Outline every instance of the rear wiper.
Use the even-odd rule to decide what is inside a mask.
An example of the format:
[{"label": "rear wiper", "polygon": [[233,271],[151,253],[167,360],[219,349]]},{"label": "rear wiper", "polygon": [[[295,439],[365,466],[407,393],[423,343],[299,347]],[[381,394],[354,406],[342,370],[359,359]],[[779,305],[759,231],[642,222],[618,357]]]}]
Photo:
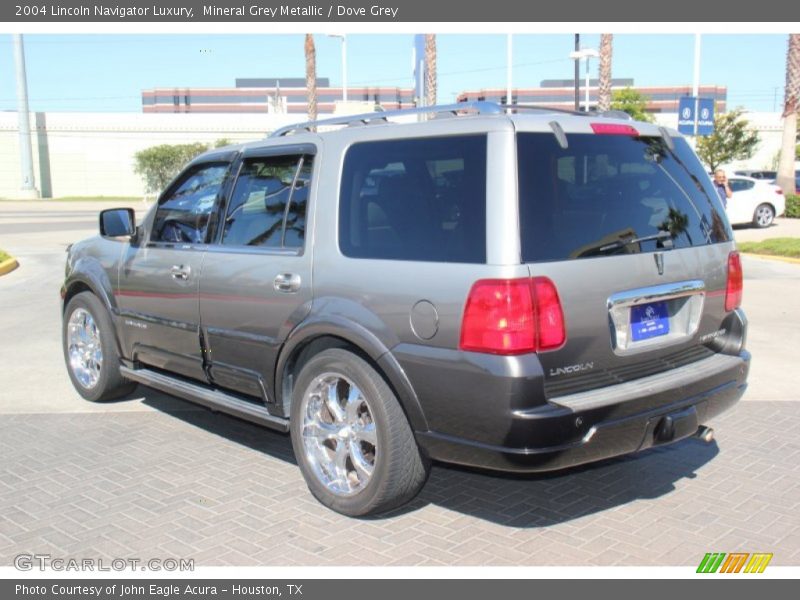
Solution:
[{"label": "rear wiper", "polygon": [[603,246],[597,249],[599,253],[603,253],[607,251],[622,248],[631,244],[649,241],[657,241],[661,242],[661,247],[665,249],[673,249],[673,235],[668,231],[659,231],[658,233],[648,236],[636,237],[623,240],[619,240]]}]

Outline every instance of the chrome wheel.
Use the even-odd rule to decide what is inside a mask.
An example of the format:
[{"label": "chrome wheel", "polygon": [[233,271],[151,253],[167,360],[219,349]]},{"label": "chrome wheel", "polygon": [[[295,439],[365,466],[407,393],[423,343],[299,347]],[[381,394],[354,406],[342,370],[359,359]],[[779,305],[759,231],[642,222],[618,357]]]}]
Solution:
[{"label": "chrome wheel", "polygon": [[71,313],[67,327],[67,348],[70,368],[79,384],[86,389],[93,389],[99,381],[103,361],[103,357],[99,331],[92,314],[83,308],[77,308]]},{"label": "chrome wheel", "polygon": [[774,217],[773,211],[771,207],[767,205],[760,205],[756,210],[756,221],[759,227],[765,227],[769,226],[772,222]]},{"label": "chrome wheel", "polygon": [[369,482],[374,471],[378,451],[375,425],[368,401],[362,392],[350,379],[335,373],[325,373],[315,377],[304,393],[301,406],[302,424],[302,443],[306,458],[315,476],[332,493],[339,496],[351,496],[363,490]]}]

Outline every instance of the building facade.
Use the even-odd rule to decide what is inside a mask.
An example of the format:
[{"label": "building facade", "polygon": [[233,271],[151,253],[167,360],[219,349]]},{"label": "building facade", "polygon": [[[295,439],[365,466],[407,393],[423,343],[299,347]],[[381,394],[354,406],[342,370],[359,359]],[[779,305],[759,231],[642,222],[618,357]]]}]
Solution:
[{"label": "building facade", "polygon": [[[566,80],[543,80],[538,88],[513,88],[511,104],[520,104],[563,109],[574,109],[575,88],[573,79]],[[680,97],[692,96],[692,85],[650,87],[636,86],[633,79],[612,79],[612,91],[631,88],[643,95],[647,100],[646,111],[653,113],[677,113]],[[505,104],[507,93],[506,88],[488,88],[462,92],[458,97],[458,102],[476,101],[485,100]],[[715,99],[718,112],[726,111],[727,86],[704,85],[699,88],[700,97]],[[590,79],[589,86],[590,107],[596,106],[598,98],[598,79]],[[581,80],[581,85],[579,98],[581,109],[585,104],[585,81]]]},{"label": "building facade", "polygon": [[[146,113],[271,113],[305,114],[309,111],[305,78],[236,78],[234,88],[194,88],[190,87],[156,88],[142,91],[142,110]],[[347,87],[348,101],[367,102],[380,106],[385,110],[408,108],[415,106],[413,88],[388,87]],[[343,99],[343,88],[331,87],[328,78],[317,78],[317,108],[319,114],[334,114],[337,103]]]}]

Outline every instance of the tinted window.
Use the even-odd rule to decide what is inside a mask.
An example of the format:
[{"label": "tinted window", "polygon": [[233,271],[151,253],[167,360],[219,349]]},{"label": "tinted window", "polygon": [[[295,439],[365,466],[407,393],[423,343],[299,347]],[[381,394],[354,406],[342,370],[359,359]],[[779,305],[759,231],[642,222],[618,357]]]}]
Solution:
[{"label": "tinted window", "polygon": [[287,212],[283,246],[288,247],[303,247],[305,234],[306,220],[306,213],[311,182],[312,166],[312,156],[305,156],[298,172],[288,211]]},{"label": "tinted window", "polygon": [[733,192],[737,192],[751,189],[755,186],[755,182],[739,179],[730,179],[729,184]]},{"label": "tinted window", "polygon": [[[286,221],[292,232],[289,238],[289,246],[301,246],[305,227],[305,208],[307,197],[307,186],[310,181],[311,158],[294,155],[249,159],[243,163],[227,209],[223,227],[222,243],[226,245],[282,247],[284,240],[284,222]],[[303,168],[305,179],[296,185],[295,181],[301,161],[307,166]]]},{"label": "tinted window", "polygon": [[360,143],[352,146],[345,156],[340,196],[340,248],[349,257],[449,262],[481,263],[486,261],[486,136],[456,136]]},{"label": "tinted window", "polygon": [[215,206],[218,194],[228,170],[228,163],[211,163],[197,166],[186,173],[174,188],[161,199],[156,213],[154,225],[150,240],[160,242],[187,243],[204,243],[210,216]]},{"label": "tinted window", "polygon": [[[663,139],[614,135],[568,134],[568,148],[563,149],[551,133],[520,133],[518,137],[518,157],[521,239],[523,260],[527,262],[570,259],[612,254],[644,252],[669,247],[681,248],[730,240],[730,228],[721,216],[724,212],[709,178],[683,138],[674,139],[675,151],[669,150]],[[668,231],[671,239],[624,243],[632,239],[651,236],[663,237]]]}]

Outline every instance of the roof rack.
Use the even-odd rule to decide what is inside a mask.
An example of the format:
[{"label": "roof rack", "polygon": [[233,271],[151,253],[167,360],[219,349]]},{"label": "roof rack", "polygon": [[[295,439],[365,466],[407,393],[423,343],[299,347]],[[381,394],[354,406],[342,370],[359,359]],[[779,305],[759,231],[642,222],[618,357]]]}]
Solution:
[{"label": "roof rack", "polygon": [[322,126],[353,126],[366,125],[378,121],[386,123],[389,117],[405,116],[419,114],[435,114],[441,116],[456,116],[462,112],[467,112],[479,114],[501,114],[506,111],[501,105],[491,102],[478,101],[474,102],[466,102],[444,105],[438,105],[351,115],[343,115],[339,117],[299,123],[282,127],[271,133],[269,137],[281,137],[293,132],[302,131],[310,131],[314,128]]}]

